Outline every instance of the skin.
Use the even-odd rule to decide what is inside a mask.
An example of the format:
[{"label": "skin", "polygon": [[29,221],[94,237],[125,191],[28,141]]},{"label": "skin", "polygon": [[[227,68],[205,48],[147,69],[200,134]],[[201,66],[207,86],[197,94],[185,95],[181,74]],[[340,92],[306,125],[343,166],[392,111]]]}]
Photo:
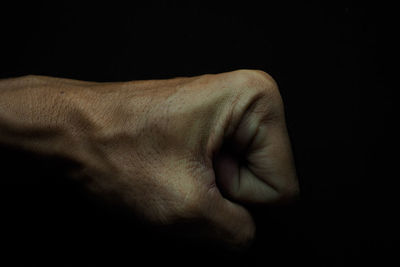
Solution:
[{"label": "skin", "polygon": [[256,226],[246,205],[272,205],[292,199],[298,192],[298,184],[285,122],[282,100],[275,81],[265,72],[253,70],[239,70],[226,73],[160,80],[104,83],[89,82],[40,76],[27,76],[0,81],[0,143],[24,149],[41,155],[62,157],[76,163],[67,176],[80,182],[87,191],[107,200],[117,201],[148,224],[166,228],[179,225],[191,229],[184,234],[222,244],[232,248],[244,248],[254,239]]}]

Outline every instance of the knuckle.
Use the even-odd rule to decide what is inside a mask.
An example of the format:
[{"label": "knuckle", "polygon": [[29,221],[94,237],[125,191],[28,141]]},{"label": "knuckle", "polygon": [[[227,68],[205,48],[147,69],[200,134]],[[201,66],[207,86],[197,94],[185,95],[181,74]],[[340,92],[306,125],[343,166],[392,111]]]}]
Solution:
[{"label": "knuckle", "polygon": [[241,95],[246,94],[244,95],[258,96],[258,99],[262,99],[261,100],[262,105],[276,112],[281,112],[284,106],[278,86],[275,80],[267,73],[263,71],[259,70],[250,70],[244,69],[231,72],[231,81],[232,85],[237,91]]},{"label": "knuckle", "polygon": [[241,69],[231,73],[234,78],[234,82],[244,89],[254,89],[259,90],[266,93],[272,93],[279,90],[276,81],[267,73],[263,71],[259,70]]},{"label": "knuckle", "polygon": [[267,73],[263,71],[259,70],[237,70],[235,76],[236,88],[240,88],[240,95],[244,94],[255,100],[253,106],[254,108],[253,113],[261,115],[261,117],[269,120],[273,118],[278,120],[282,120],[284,112],[284,106],[282,98],[280,94],[278,86],[275,80]]}]

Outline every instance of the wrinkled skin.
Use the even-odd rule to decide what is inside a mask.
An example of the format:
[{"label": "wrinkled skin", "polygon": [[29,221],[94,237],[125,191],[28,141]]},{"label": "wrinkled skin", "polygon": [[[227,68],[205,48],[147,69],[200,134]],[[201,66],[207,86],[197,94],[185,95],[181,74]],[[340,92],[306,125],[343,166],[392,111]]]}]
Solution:
[{"label": "wrinkled skin", "polygon": [[[71,171],[71,178],[81,182],[90,191],[106,199],[111,196],[148,223],[165,227],[181,224],[193,225],[193,237],[221,242],[232,247],[244,247],[254,239],[255,225],[251,215],[245,206],[255,204],[267,205],[284,202],[297,194],[298,186],[290,145],[285,123],[283,105],[276,83],[269,75],[261,71],[249,70],[239,70],[234,72],[185,78],[117,83],[98,83],[34,76],[30,76],[8,81],[8,85],[0,85],[0,93],[12,106],[5,101],[0,104],[0,126],[13,132],[13,136],[0,135],[2,141],[19,145],[30,150],[51,155],[61,155],[78,162],[80,167]],[[28,131],[38,138],[24,139],[17,134]],[[41,138],[38,133],[46,133],[47,138]],[[7,90],[19,86],[24,89],[18,90]],[[31,112],[38,106],[37,112]]]}]

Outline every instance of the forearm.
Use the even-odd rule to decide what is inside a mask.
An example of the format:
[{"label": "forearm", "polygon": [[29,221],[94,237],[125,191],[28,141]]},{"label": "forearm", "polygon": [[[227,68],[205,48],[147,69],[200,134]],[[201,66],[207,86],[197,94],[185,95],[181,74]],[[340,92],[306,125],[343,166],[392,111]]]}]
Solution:
[{"label": "forearm", "polygon": [[129,138],[137,141],[142,133],[142,123],[146,118],[146,114],[152,100],[151,94],[145,92],[151,82],[119,82],[101,83],[37,76],[26,76],[18,78],[0,80],[0,146],[6,146],[44,156],[56,157],[65,159],[94,170],[112,169],[111,163],[103,155],[117,144],[119,139],[129,131]]},{"label": "forearm", "polygon": [[[39,76],[24,76],[0,81],[0,144],[30,151],[31,152],[51,155],[58,154],[62,154],[67,155],[72,153],[74,149],[74,138],[84,122],[85,113],[83,110],[84,103],[89,96],[79,89],[80,83],[75,81],[66,82],[66,80]],[[79,93],[79,97],[75,96]]]}]

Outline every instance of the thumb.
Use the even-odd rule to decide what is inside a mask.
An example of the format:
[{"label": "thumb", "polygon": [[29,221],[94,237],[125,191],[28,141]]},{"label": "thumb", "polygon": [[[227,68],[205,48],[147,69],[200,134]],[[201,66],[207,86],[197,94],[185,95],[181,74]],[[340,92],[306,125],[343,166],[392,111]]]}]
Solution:
[{"label": "thumb", "polygon": [[209,232],[211,239],[220,242],[224,245],[228,244],[228,249],[234,249],[232,250],[242,249],[250,246],[255,236],[255,231],[256,229],[254,221],[248,210],[239,204],[230,201],[222,196],[216,185],[208,190],[208,206],[206,217],[207,218],[212,230]]}]

